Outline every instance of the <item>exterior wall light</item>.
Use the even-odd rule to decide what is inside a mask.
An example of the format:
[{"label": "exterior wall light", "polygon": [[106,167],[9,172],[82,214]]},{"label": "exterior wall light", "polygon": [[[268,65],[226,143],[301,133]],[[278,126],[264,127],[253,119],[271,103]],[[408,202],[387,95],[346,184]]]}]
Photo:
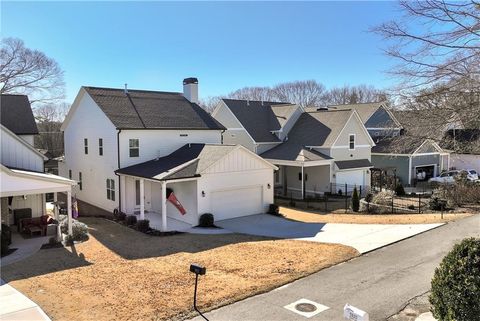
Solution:
[{"label": "exterior wall light", "polygon": [[271,189],[271,185],[269,182],[267,185],[267,189]]},{"label": "exterior wall light", "polygon": [[202,197],[205,197],[205,191],[202,191],[201,193]]}]

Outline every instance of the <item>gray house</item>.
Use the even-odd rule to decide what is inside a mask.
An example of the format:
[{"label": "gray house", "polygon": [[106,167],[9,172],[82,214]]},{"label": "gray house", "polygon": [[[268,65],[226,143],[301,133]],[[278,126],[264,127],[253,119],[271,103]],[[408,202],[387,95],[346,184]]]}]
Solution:
[{"label": "gray house", "polygon": [[426,181],[430,178],[439,175],[441,172],[450,168],[450,156],[448,152],[444,150],[435,142],[431,140],[423,140],[415,141],[403,139],[404,128],[388,107],[385,101],[376,103],[354,104],[329,106],[329,109],[336,110],[341,110],[352,109],[357,111],[364,124],[376,145],[372,149],[371,160],[374,168],[385,171],[391,175],[396,175],[404,186],[413,186],[420,181]]}]

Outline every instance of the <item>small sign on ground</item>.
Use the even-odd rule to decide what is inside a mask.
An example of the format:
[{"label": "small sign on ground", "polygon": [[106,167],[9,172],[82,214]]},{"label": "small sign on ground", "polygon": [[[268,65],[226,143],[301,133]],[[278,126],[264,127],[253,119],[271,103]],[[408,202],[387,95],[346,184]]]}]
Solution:
[{"label": "small sign on ground", "polygon": [[347,303],[344,308],[344,317],[346,320],[359,321],[369,321],[369,317],[368,313],[348,304],[349,303]]}]

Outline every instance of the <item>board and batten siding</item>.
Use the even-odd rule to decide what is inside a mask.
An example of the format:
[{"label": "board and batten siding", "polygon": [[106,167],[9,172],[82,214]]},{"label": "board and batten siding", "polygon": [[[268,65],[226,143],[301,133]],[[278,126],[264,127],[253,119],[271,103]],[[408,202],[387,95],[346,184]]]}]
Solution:
[{"label": "board and batten siding", "polygon": [[401,180],[401,182],[404,186],[408,185],[409,171],[409,156],[394,156],[386,154],[387,155],[372,155],[372,165],[376,168],[396,168],[396,173],[397,177]]},{"label": "board and batten siding", "polygon": [[[148,129],[144,130],[122,130],[119,135],[120,157],[120,166],[121,168],[148,161],[160,157],[166,156],[185,145],[191,143],[216,144],[221,144],[221,130],[185,130],[177,129],[173,130],[159,129]],[[139,157],[130,157],[129,150],[129,143],[130,139],[139,139]]]},{"label": "board and batten siding", "polygon": [[234,190],[240,188],[245,188],[259,186],[262,191],[262,201],[265,212],[268,208],[269,204],[273,203],[274,172],[271,166],[264,161],[239,148],[233,151],[204,171],[198,181],[197,187],[199,196],[204,191],[206,197],[198,197],[198,215],[212,211],[212,194],[219,191]]},{"label": "board and batten siding", "polygon": [[[78,105],[67,126],[64,131],[65,157],[64,162],[59,168],[59,174],[64,177],[69,178],[68,170],[72,170],[72,179],[78,181],[80,171],[82,174],[82,191],[78,185],[71,191],[78,199],[112,212],[118,205],[119,178],[113,173],[117,168],[117,131],[114,125],[101,110],[89,95],[82,88],[76,101]],[[107,178],[115,180],[115,201],[107,199],[106,183]],[[99,155],[99,138],[103,139],[103,156]],[[88,139],[88,154],[86,155],[84,151],[84,138]]]},{"label": "board and batten siding", "polygon": [[44,168],[44,159],[40,154],[35,152],[29,144],[17,136],[11,132],[1,127],[1,163],[6,166],[16,168],[34,171],[43,172]]}]

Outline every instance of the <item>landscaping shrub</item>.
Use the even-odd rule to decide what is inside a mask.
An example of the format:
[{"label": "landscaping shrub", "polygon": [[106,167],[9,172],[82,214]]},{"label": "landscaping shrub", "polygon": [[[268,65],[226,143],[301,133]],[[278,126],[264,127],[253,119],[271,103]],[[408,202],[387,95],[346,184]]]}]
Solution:
[{"label": "landscaping shrub", "polygon": [[415,206],[413,205],[408,205],[407,208],[411,210],[414,210],[415,208]]},{"label": "landscaping shrub", "polygon": [[136,223],[136,229],[141,232],[145,232],[149,231],[150,227],[149,224],[149,220],[145,219],[143,220],[138,220]]},{"label": "landscaping shrub", "polygon": [[135,225],[136,225],[137,221],[137,217],[134,215],[129,215],[125,217],[127,218],[126,219],[125,221],[128,226]]},{"label": "landscaping shrub", "polygon": [[391,205],[393,196],[393,192],[391,191],[381,191],[373,196],[372,203],[378,204],[381,205]]},{"label": "landscaping shrub", "polygon": [[440,265],[435,271],[434,276],[431,282],[432,291],[429,298],[432,308],[433,316],[439,320],[446,321],[480,321],[480,238],[469,238],[454,246],[454,247],[443,259]]},{"label": "landscaping shrub", "polygon": [[[76,220],[72,220],[72,235],[73,241],[83,241],[88,239],[88,226],[85,224],[81,222]],[[68,234],[68,219],[63,219],[60,224],[61,232],[64,234]]]},{"label": "landscaping shrub", "polygon": [[277,215],[277,216],[280,215],[279,210],[279,206],[275,204],[270,204],[269,207],[268,214]]},{"label": "landscaping shrub", "polygon": [[352,209],[354,212],[358,212],[360,207],[360,201],[357,189],[358,188],[354,187],[352,198]]},{"label": "landscaping shrub", "polygon": [[204,213],[206,214],[202,214],[199,219],[199,226],[202,227],[214,227],[214,218],[213,214],[209,213]]},{"label": "landscaping shrub", "polygon": [[343,193],[342,189],[339,189],[337,194],[340,196],[344,195],[343,194]]},{"label": "landscaping shrub", "polygon": [[119,212],[117,215],[117,220],[121,221],[125,221],[125,220],[127,216],[124,212]]},{"label": "landscaping shrub", "polygon": [[405,196],[406,194],[405,190],[402,184],[400,182],[398,185],[397,183],[395,190],[395,194],[398,196]]}]

